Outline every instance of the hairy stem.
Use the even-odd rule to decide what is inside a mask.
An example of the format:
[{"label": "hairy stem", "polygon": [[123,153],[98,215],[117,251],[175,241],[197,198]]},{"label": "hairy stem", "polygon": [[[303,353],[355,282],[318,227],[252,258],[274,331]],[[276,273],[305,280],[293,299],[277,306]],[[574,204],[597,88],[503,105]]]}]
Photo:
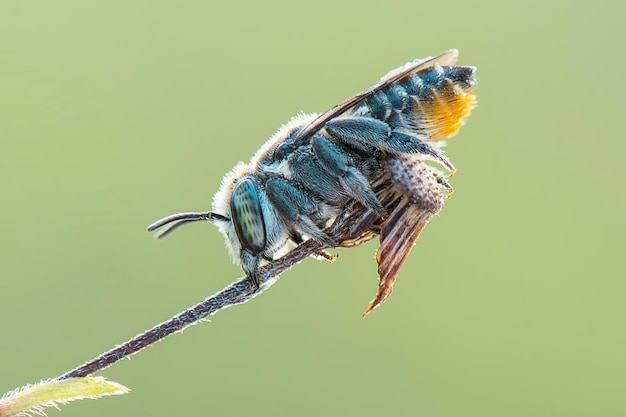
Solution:
[{"label": "hairy stem", "polygon": [[[277,279],[280,274],[310,255],[325,249],[322,243],[310,240],[300,245],[281,258],[270,263],[261,268],[259,272],[259,288],[255,288],[246,277],[240,279],[188,309],[142,333],[86,363],[56,378],[60,380],[77,377],[85,377],[110,366],[122,359],[130,356],[174,333],[179,332],[224,308],[246,302],[270,287]],[[342,241],[341,236],[349,233],[346,218],[340,216],[329,230],[331,237],[338,242]]]}]

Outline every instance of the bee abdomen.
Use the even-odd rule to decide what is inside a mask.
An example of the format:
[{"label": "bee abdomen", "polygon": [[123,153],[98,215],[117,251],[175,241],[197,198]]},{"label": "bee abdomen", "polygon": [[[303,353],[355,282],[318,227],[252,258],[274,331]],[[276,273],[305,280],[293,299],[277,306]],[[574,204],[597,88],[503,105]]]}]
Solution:
[{"label": "bee abdomen", "polygon": [[[383,91],[375,94],[368,100],[368,104],[371,112],[371,116],[375,118],[380,120],[387,121],[392,111],[395,106],[390,99]],[[395,101],[395,105],[403,105],[402,101]]]},{"label": "bee abdomen", "polygon": [[455,67],[447,66],[441,67],[437,66],[420,72],[407,79],[403,84],[410,96],[411,103],[405,112],[408,121],[412,124],[417,132],[425,135],[433,140],[447,139],[456,133],[475,104],[475,97],[472,90],[475,83],[473,67]]},{"label": "bee abdomen", "polygon": [[456,66],[435,66],[416,73],[405,78],[383,90],[376,93],[369,98],[365,104],[370,116],[387,122],[392,129],[399,127],[409,128],[434,140],[439,140],[448,138],[455,134],[474,106],[475,100],[472,90],[475,84],[474,67]]}]

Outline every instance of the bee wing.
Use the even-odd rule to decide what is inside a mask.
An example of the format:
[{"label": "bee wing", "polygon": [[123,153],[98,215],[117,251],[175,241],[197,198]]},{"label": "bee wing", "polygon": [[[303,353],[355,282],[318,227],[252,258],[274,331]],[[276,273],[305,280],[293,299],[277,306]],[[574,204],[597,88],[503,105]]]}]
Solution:
[{"label": "bee wing", "polygon": [[436,56],[414,61],[407,64],[386,74],[377,84],[339,104],[328,111],[322,114],[315,119],[298,132],[295,139],[302,141],[311,137],[321,129],[328,121],[345,113],[376,93],[392,85],[417,72],[437,65],[444,66],[454,65],[457,61],[458,57],[458,50],[452,49]]},{"label": "bee wing", "polygon": [[[454,49],[451,49],[440,54],[434,57],[430,57],[413,61],[391,71],[381,78],[380,83],[372,87],[374,93],[414,73],[437,65],[442,66],[452,66],[456,64],[458,59],[458,50]],[[387,85],[383,83],[388,82]]]}]

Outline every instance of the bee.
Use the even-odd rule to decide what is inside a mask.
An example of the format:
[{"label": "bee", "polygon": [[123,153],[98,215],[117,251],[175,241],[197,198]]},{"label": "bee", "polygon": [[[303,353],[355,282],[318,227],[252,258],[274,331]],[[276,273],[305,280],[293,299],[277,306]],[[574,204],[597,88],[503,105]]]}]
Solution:
[{"label": "bee", "polygon": [[[256,153],[248,164],[240,163],[224,176],[221,186],[213,198],[213,210],[206,212],[188,212],[171,215],[150,225],[147,230],[153,231],[167,225],[158,236],[162,238],[181,225],[198,220],[211,221],[225,237],[226,244],[235,263],[239,264],[255,288],[259,287],[258,269],[308,239],[314,239],[328,248],[343,246],[324,231],[336,218],[348,202],[354,201],[364,207],[371,218],[382,223],[398,206],[397,200],[393,206],[374,191],[373,184],[380,178],[391,175],[398,195],[413,203],[423,195],[412,189],[428,182],[430,189],[452,190],[446,179],[454,174],[455,168],[443,154],[441,141],[455,134],[474,105],[475,67],[455,65],[458,55],[457,50],[449,50],[437,56],[411,62],[386,74],[376,85],[352,97],[322,114],[300,114],[279,129]],[[393,219],[394,228],[387,228],[387,234],[403,239],[398,233],[404,220]],[[424,165],[424,161],[433,161],[448,173]],[[410,251],[411,244],[402,249],[400,266]],[[321,257],[331,257],[324,252],[318,252]]]}]

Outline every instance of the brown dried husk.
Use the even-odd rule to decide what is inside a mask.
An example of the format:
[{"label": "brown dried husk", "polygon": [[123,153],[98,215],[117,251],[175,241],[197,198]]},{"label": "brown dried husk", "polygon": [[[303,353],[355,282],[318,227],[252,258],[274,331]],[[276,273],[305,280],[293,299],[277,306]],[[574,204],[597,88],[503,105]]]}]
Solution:
[{"label": "brown dried husk", "polygon": [[380,244],[376,257],[378,268],[379,283],[377,293],[363,314],[366,315],[382,303],[391,295],[395,281],[403,265],[425,226],[431,218],[441,210],[448,192],[438,179],[441,175],[438,170],[428,165],[417,155],[390,155],[386,161],[385,173],[372,184],[379,200],[388,214],[385,218],[380,218],[372,212],[355,203],[347,218],[354,226],[341,242],[342,247],[357,246],[379,234]]}]

